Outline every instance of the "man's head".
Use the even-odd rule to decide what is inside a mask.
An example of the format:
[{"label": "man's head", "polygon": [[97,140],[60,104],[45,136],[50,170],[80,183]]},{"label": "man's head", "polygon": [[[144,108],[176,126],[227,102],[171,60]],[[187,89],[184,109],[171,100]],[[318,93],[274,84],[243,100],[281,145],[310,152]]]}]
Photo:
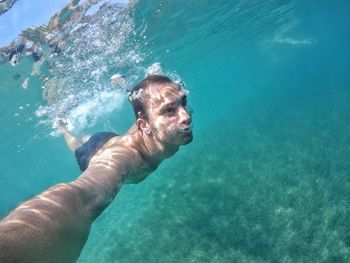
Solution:
[{"label": "man's head", "polygon": [[152,75],[147,77],[132,89],[129,92],[129,99],[132,104],[136,118],[136,122],[140,130],[147,135],[152,136],[156,140],[164,144],[181,145],[186,144],[192,141],[192,123],[191,116],[187,108],[187,91],[167,77],[159,75]]}]

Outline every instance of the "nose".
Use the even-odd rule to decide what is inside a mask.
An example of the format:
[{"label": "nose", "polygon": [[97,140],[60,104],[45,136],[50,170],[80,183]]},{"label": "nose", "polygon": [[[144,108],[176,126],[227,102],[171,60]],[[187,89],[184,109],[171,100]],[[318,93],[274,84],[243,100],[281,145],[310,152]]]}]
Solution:
[{"label": "nose", "polygon": [[180,119],[180,123],[190,124],[191,122],[191,116],[185,107],[180,107],[179,114]]}]

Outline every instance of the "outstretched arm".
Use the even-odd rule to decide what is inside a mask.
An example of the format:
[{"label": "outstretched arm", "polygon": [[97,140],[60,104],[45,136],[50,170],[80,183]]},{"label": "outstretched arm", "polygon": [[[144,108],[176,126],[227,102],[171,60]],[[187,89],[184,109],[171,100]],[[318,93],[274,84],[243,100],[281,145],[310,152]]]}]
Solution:
[{"label": "outstretched arm", "polygon": [[122,183],[122,165],[110,159],[106,164],[102,161],[98,161],[87,169],[77,180],[67,184],[59,184],[54,186],[37,196],[19,206],[5,217],[0,223],[0,262],[74,262],[78,257],[87,239],[90,228],[93,221],[113,199]]}]

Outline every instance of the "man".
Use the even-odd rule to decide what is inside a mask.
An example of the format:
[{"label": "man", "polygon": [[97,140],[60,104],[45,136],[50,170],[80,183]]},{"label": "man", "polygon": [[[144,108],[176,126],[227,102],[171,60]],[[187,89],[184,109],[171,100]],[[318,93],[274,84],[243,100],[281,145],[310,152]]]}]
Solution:
[{"label": "man", "polygon": [[113,137],[109,140],[97,151],[88,164],[88,168],[73,182],[54,186],[30,200],[22,204],[0,221],[0,262],[74,262],[78,257],[87,239],[91,225],[94,221],[109,204],[113,200],[123,183],[138,183],[147,177],[165,159],[175,154],[179,147],[192,141],[191,117],[187,110],[186,99],[187,94],[181,87],[166,77],[158,75],[153,75],[147,77],[131,90],[129,98],[133,106],[136,117],[136,123],[131,128],[126,135]]}]

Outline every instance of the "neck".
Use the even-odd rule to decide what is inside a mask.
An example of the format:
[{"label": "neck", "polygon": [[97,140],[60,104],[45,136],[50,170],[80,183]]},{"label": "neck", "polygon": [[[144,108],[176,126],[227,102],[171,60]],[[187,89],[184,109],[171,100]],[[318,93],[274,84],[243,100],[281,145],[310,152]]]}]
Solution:
[{"label": "neck", "polygon": [[151,166],[156,168],[163,160],[168,158],[175,154],[178,150],[180,146],[176,145],[168,144],[157,141],[152,135],[148,135],[139,130],[137,130],[135,136],[137,133],[138,140],[136,140],[137,142],[137,148],[139,149],[141,156],[149,162],[150,162]]},{"label": "neck", "polygon": [[152,161],[157,163],[160,164],[163,160],[168,158],[172,156],[178,151],[179,147],[180,146],[168,144],[158,142],[154,140],[151,136],[143,135],[145,146],[149,155],[149,157]]}]

